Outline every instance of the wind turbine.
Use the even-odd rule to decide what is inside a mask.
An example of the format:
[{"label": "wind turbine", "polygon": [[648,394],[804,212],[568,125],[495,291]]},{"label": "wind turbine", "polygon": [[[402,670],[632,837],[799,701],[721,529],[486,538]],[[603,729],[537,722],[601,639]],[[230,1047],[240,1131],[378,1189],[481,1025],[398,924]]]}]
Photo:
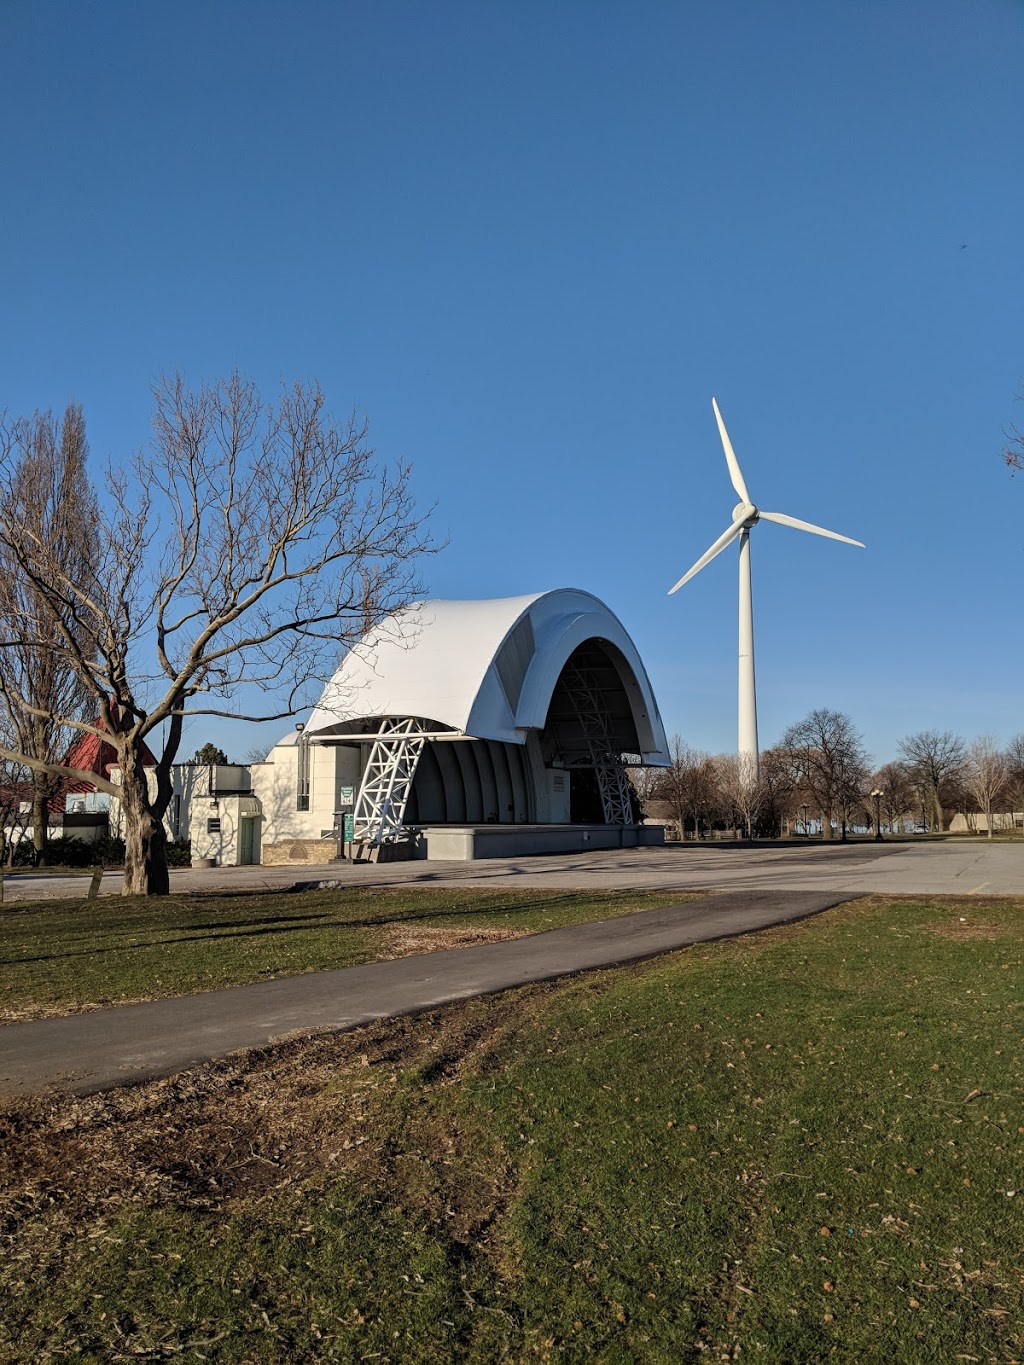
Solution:
[{"label": "wind turbine", "polygon": [[732,511],[732,524],[668,592],[674,594],[739,536],[739,648],[738,671],[738,753],[745,781],[757,781],[759,764],[754,661],[751,578],[749,537],[751,528],[759,521],[768,521],[864,548],[863,543],[785,514],[762,511],[751,500],[716,400],[712,398],[712,403],[732,483],[740,501]]}]

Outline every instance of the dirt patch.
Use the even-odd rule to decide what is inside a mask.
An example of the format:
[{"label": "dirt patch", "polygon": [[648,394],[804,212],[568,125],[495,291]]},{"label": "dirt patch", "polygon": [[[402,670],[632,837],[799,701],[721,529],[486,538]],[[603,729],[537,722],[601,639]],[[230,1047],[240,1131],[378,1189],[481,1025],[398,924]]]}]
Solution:
[{"label": "dirt patch", "polygon": [[381,957],[388,960],[417,954],[430,953],[508,940],[525,936],[529,931],[510,928],[466,928],[432,927],[398,924],[388,929]]},{"label": "dirt patch", "polygon": [[[216,1219],[302,1183],[349,1174],[374,1185],[389,1178],[382,1138],[399,1089],[405,1097],[403,1123],[413,1122],[417,1105],[408,1101],[424,1085],[450,1084],[467,1065],[474,1066],[521,1022],[522,992],[344,1033],[302,1038],[194,1068],[164,1080],[87,1097],[34,1097],[0,1112],[0,1248],[31,1260],[37,1273],[60,1266],[90,1223],[108,1224],[128,1204],[199,1209]],[[499,1178],[489,1191],[452,1188],[446,1171],[431,1199],[444,1199],[465,1235],[490,1221],[501,1198]],[[449,1154],[467,1144],[464,1135],[424,1133],[414,1145],[421,1151]],[[552,987],[525,988],[530,996],[546,994]]]},{"label": "dirt patch", "polygon": [[982,923],[973,923],[969,920],[965,922],[957,921],[946,921],[940,924],[929,926],[929,932],[954,940],[995,940],[1006,936],[1007,930],[1003,927]]}]

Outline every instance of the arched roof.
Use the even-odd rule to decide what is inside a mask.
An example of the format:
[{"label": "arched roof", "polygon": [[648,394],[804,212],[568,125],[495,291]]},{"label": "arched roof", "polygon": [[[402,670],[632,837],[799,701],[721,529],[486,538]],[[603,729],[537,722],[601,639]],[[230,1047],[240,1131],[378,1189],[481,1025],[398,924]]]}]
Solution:
[{"label": "arched roof", "polygon": [[602,643],[628,704],[644,761],[655,765],[668,763],[666,736],[651,686],[635,646],[616,616],[592,594],[573,589],[559,589],[543,593],[502,599],[422,602],[390,617],[344,658],[305,726],[309,737],[339,735],[363,728],[362,722],[381,717],[416,717],[436,727],[473,737],[524,744],[530,731],[542,730],[555,689],[569,656],[590,640]]}]

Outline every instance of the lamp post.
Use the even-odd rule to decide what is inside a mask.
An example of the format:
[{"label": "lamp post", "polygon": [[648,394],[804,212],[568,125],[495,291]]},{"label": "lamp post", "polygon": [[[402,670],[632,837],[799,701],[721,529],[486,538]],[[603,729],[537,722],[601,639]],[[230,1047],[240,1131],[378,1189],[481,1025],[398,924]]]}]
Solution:
[{"label": "lamp post", "polygon": [[805,837],[809,837],[808,821],[807,816],[808,808],[808,804],[801,804],[800,808],[802,816],[803,830]]},{"label": "lamp post", "polygon": [[875,822],[876,828],[875,841],[882,841],[883,837],[881,830],[880,819],[880,805],[884,794],[881,789],[876,788],[869,794],[874,801],[875,811]]}]

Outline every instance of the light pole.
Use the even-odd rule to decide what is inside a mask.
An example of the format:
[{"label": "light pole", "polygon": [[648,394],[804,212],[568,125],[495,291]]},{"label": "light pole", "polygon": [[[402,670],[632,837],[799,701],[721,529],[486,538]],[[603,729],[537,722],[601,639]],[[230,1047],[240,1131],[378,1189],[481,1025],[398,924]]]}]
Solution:
[{"label": "light pole", "polygon": [[869,794],[874,801],[875,811],[875,822],[876,828],[875,841],[881,841],[883,839],[880,822],[880,805],[884,794],[882,789],[876,788]]},{"label": "light pole", "polygon": [[801,804],[800,809],[802,814],[803,830],[805,837],[809,837],[808,821],[807,816],[808,808],[808,804]]}]

